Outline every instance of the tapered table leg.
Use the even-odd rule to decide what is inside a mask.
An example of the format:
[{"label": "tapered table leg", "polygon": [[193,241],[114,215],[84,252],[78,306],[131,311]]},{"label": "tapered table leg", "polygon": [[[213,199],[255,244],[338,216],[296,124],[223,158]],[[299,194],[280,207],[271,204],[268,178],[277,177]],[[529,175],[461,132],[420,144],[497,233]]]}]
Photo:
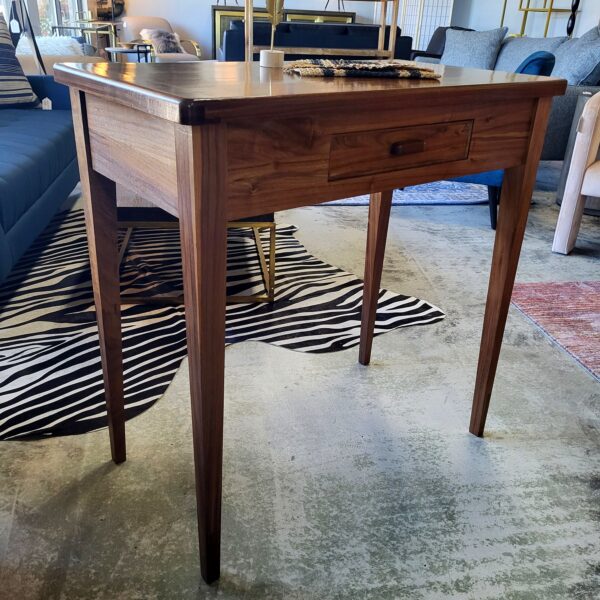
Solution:
[{"label": "tapered table leg", "polygon": [[360,345],[359,352],[359,362],[364,365],[368,365],[370,361],[381,278],[393,191],[372,194],[370,199],[368,225],[364,281]]},{"label": "tapered table leg", "polygon": [[501,197],[484,320],[469,432],[479,437],[483,435],[507,317],[523,239],[543,143],[551,100],[544,98],[539,101],[534,118],[534,127],[525,164],[505,171]]},{"label": "tapered table leg", "polygon": [[219,578],[220,562],[223,419],[226,279],[226,158],[224,130],[217,124],[197,127],[176,126],[176,151],[180,220],[189,365],[200,557],[202,577],[208,584]]},{"label": "tapered table leg", "polygon": [[126,456],[125,423],[122,354],[122,343],[119,282],[119,264],[117,231],[116,184],[93,170],[91,164],[85,97],[81,92],[71,89],[71,97],[82,192],[84,201],[91,270],[100,344],[112,458],[115,463],[125,462]]}]

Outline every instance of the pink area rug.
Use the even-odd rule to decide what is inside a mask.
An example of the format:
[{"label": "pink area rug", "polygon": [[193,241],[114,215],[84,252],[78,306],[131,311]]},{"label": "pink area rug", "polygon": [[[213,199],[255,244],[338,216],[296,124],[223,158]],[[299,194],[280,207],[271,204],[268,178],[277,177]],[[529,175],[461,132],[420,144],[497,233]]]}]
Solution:
[{"label": "pink area rug", "polygon": [[516,284],[513,292],[512,301],[515,306],[547,333],[550,337],[570,354],[600,381],[600,282],[561,282],[559,283],[528,283]]}]

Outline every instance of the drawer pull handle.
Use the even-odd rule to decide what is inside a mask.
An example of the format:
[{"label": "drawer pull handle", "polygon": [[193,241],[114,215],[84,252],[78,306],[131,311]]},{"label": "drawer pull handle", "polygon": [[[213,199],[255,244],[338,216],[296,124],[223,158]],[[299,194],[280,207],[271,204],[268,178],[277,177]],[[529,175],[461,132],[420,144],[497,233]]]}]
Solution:
[{"label": "drawer pull handle", "polygon": [[390,148],[390,154],[394,156],[403,156],[411,154],[416,154],[425,151],[425,140],[408,140],[406,141],[393,143]]}]

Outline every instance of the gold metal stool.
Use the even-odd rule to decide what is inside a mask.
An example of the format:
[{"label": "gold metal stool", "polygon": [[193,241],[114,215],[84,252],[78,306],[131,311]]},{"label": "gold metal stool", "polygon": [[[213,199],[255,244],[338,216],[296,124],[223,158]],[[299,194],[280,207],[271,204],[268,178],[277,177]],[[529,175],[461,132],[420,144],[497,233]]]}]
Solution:
[{"label": "gold metal stool", "polygon": [[[246,220],[234,221],[227,224],[227,229],[252,228],[261,270],[265,292],[251,295],[235,295],[227,297],[227,302],[234,303],[263,302],[273,302],[275,297],[276,239],[276,225],[273,214],[250,218]],[[161,209],[152,207],[117,207],[117,217],[119,228],[125,228],[126,232],[119,250],[119,263],[121,264],[126,254],[131,238],[134,229],[179,229],[179,220]],[[128,296],[122,300],[129,304],[138,304],[151,303],[175,305],[183,303],[183,296],[178,294],[155,297]],[[269,257],[268,264],[263,247],[260,234],[263,229],[268,229],[270,233],[269,240]]]}]

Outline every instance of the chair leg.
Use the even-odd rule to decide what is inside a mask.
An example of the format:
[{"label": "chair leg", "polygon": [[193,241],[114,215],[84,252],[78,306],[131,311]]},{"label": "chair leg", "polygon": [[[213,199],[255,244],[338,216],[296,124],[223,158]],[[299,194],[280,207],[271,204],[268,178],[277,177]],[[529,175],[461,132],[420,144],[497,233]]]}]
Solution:
[{"label": "chair leg", "polygon": [[264,251],[262,245],[260,231],[266,227],[256,226],[252,227],[254,234],[257,251],[259,258],[266,295],[264,299],[270,302],[274,302],[274,286],[275,264],[275,223],[268,226],[270,231],[269,252],[269,262],[267,263]]},{"label": "chair leg", "polygon": [[273,302],[275,297],[275,285],[276,263],[276,226],[274,223],[270,230],[269,255],[269,272],[268,295],[270,302]]},{"label": "chair leg", "polygon": [[131,238],[133,231],[133,227],[128,227],[124,236],[123,240],[119,249],[119,253],[118,260],[120,265],[122,264],[128,248]]},{"label": "chair leg", "polygon": [[488,186],[488,194],[491,228],[496,231],[497,223],[497,214],[499,201],[501,192],[501,188],[493,186]]},{"label": "chair leg", "polygon": [[[261,294],[256,294],[249,296],[227,296],[227,302],[233,303],[264,302],[272,303],[275,299],[276,243],[276,222],[253,222],[241,221],[228,223],[227,228],[252,228],[260,263],[265,292]],[[141,216],[133,219],[129,216],[118,221],[119,228],[127,228],[119,249],[119,265],[122,265],[125,258],[134,228],[148,228],[175,229],[179,227],[178,220],[152,220],[147,217],[145,221]],[[148,296],[122,296],[122,304],[151,304],[173,306],[181,305],[185,302],[182,294],[166,294],[154,297]],[[264,229],[269,229],[270,233],[269,248],[269,262],[267,263],[259,231]]]},{"label": "chair leg", "polygon": [[564,194],[553,241],[552,251],[558,253],[568,255],[574,248],[580,228],[584,210],[586,197],[580,194]]}]

